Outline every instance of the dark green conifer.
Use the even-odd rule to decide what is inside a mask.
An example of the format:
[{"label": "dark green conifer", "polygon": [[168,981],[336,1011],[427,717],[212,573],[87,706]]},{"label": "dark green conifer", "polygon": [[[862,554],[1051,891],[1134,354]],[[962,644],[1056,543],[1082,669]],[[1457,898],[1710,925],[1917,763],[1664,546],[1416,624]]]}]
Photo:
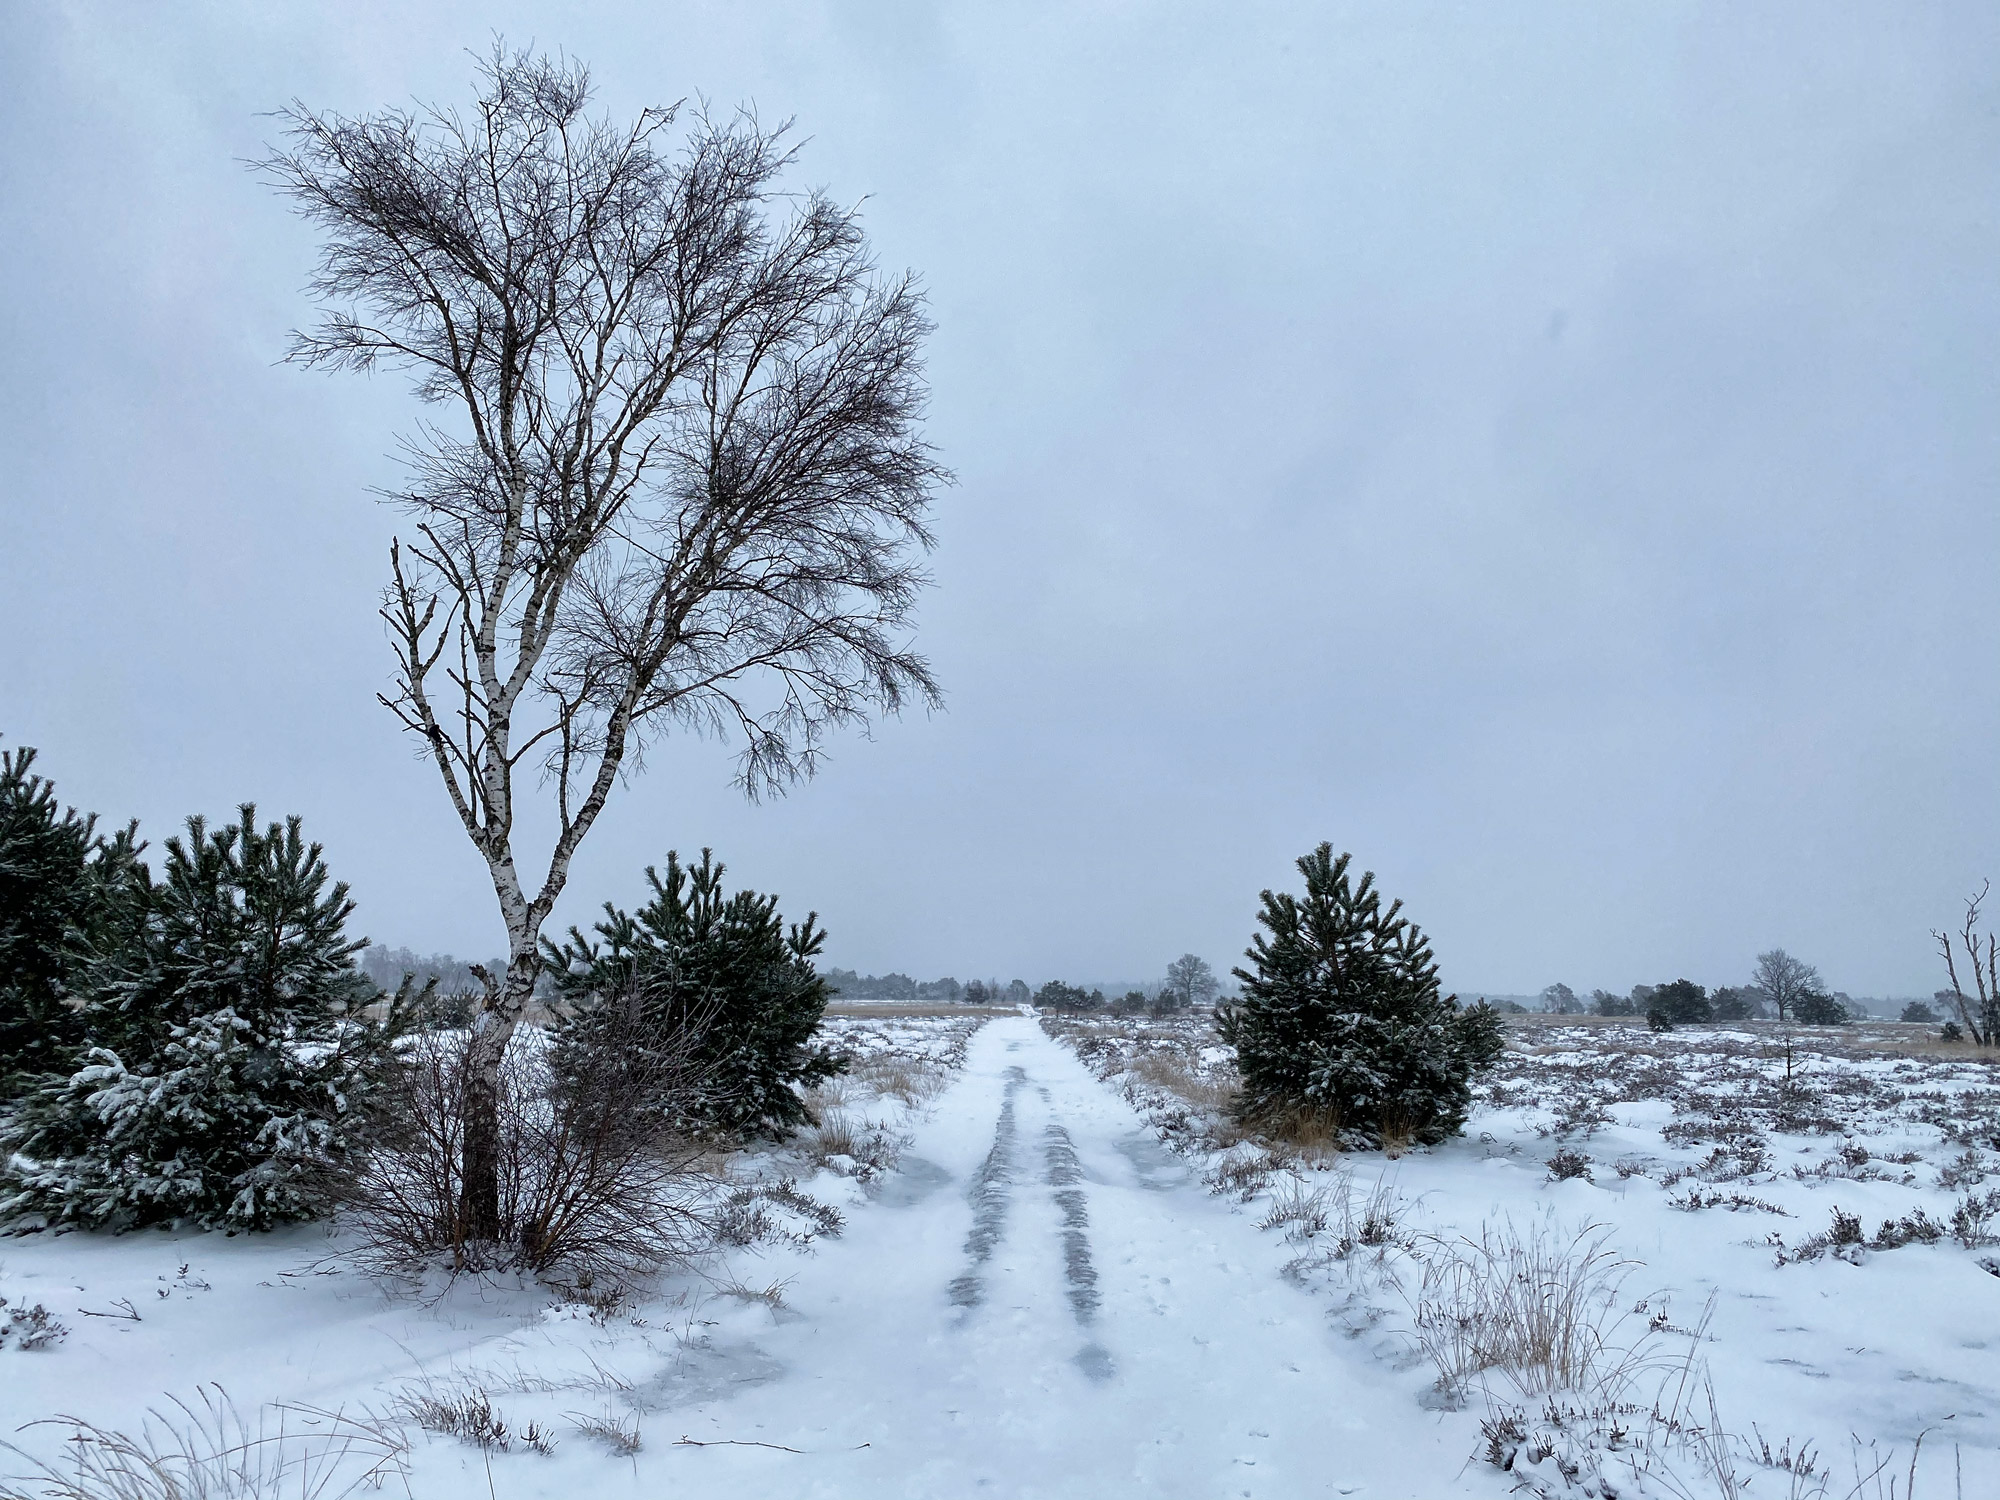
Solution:
[{"label": "dark green conifer", "polygon": [[126,904],[136,867],[135,824],[107,838],[96,831],[96,816],[58,807],[52,783],[31,771],[37,752],[25,748],[0,754],[0,1105],[59,1072],[66,1073],[84,1041],[85,973],[93,955],[108,944]]},{"label": "dark green conifer", "polygon": [[1839,998],[1815,987],[1800,995],[1794,1002],[1793,1017],[1800,1025],[1848,1025],[1853,1019]]},{"label": "dark green conifer", "polygon": [[1432,1145],[1461,1130],[1470,1106],[1471,1078],[1491,1067],[1503,1045],[1498,1015],[1484,1003],[1465,1009],[1441,992],[1429,943],[1393,902],[1385,911],[1371,871],[1354,883],[1348,873],[1351,857],[1324,844],[1297,862],[1306,885],[1303,896],[1265,891],[1248,969],[1235,970],[1244,994],[1221,1014],[1222,1036],[1236,1047],[1243,1084],[1242,1113],[1254,1123],[1305,1110],[1325,1118],[1353,1145],[1376,1146],[1389,1136]]},{"label": "dark green conifer", "polygon": [[25,1100],[3,1142],[14,1154],[6,1169],[0,1217],[39,1214],[49,1221],[114,1226],[176,1221],[257,1230],[312,1214],[324,1176],[360,1145],[371,1097],[393,1063],[390,1046],[408,995],[391,1004],[388,1020],[363,1014],[381,993],[356,970],[353,957],[366,944],[343,935],[352,906],[344,883],[330,886],[319,844],[305,844],[297,817],[258,833],[253,805],[244,805],[239,822],[211,832],[198,817],[166,845],[162,879],[141,884],[118,942],[91,961],[82,1065]]},{"label": "dark green conifer", "polygon": [[1669,1029],[1674,1026],[1707,1024],[1714,1019],[1714,1009],[1704,987],[1684,978],[1654,987],[1647,1014],[1659,1013],[1669,1024]]},{"label": "dark green conifer", "polygon": [[842,1071],[844,1062],[814,1040],[830,994],[814,963],[825,942],[814,912],[788,929],[772,896],[745,890],[726,896],[721,885],[725,869],[705,848],[699,865],[683,866],[671,851],[664,878],[647,868],[653,899],[631,915],[608,903],[593,940],[573,927],[565,943],[544,945],[563,1019],[556,1025],[558,1072],[589,1077],[588,1049],[606,1046],[659,1048],[665,1062],[656,1075],[672,1084],[672,1096],[658,1102],[682,1127],[740,1134],[762,1130],[782,1135],[811,1119],[797,1091]]}]

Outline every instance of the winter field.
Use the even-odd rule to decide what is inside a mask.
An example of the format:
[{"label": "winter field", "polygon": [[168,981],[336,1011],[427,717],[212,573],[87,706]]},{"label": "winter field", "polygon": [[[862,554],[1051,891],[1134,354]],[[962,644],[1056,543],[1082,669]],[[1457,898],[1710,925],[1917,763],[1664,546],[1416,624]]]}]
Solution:
[{"label": "winter field", "polygon": [[817,1092],[821,1126],[784,1147],[719,1163],[736,1246],[642,1298],[564,1297],[516,1280],[394,1286],[355,1274],[328,1232],[24,1236],[0,1242],[0,1291],[15,1319],[0,1355],[0,1418],[21,1450],[3,1470],[136,1465],[194,1452],[184,1495],[338,1495],[358,1483],[423,1500],[519,1496],[1428,1496],[1471,1495],[1947,1497],[2000,1495],[2000,1081],[1976,1058],[1900,1051],[1914,1027],[1797,1033],[1789,1055],[1770,1026],[1649,1034],[1642,1025],[1518,1025],[1464,1137],[1438,1149],[1364,1155],[1242,1138],[1226,1119],[1233,1074],[1204,1017],[1154,1021],[847,1013],[826,1021],[855,1067]]}]

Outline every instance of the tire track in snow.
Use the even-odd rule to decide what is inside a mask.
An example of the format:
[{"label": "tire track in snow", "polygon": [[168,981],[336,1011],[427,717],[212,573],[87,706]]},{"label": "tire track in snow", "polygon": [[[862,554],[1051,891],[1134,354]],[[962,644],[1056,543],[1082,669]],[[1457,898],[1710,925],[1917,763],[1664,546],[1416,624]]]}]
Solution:
[{"label": "tire track in snow", "polygon": [[1063,1125],[1051,1123],[1045,1131],[1046,1182],[1055,1189],[1053,1196],[1063,1215],[1064,1267],[1070,1305],[1079,1324],[1089,1325],[1100,1303],[1095,1269],[1087,1232],[1089,1222],[1086,1198],[1077,1184],[1081,1181],[1081,1166],[1071,1138]]},{"label": "tire track in snow", "polygon": [[984,1300],[984,1284],[981,1272],[1005,1232],[1011,1200],[1012,1168],[1016,1137],[1016,1096],[1026,1082],[1026,1071],[1016,1064],[1006,1070],[1007,1083],[991,1150],[973,1176],[967,1192],[974,1209],[973,1224],[965,1243],[968,1268],[949,1285],[951,1304],[968,1311]]},{"label": "tire track in snow", "polygon": [[[1076,1323],[1088,1334],[1101,1302],[1088,1230],[1089,1225],[1088,1204],[1080,1185],[1083,1171],[1072,1138],[1062,1124],[1051,1122],[1045,1129],[1045,1179],[1062,1214],[1063,1264],[1068,1298]],[[1093,1381],[1104,1382],[1115,1373],[1115,1364],[1109,1352],[1092,1339],[1074,1356],[1074,1363]]]}]

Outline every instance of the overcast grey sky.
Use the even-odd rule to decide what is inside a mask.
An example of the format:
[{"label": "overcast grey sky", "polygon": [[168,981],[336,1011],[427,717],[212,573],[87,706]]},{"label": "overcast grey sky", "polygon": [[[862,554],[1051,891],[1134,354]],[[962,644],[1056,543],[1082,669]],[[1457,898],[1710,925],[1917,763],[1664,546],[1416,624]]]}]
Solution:
[{"label": "overcast grey sky", "polygon": [[350,112],[469,93],[469,58],[496,30],[585,58],[614,113],[695,94],[796,119],[810,140],[801,176],[865,207],[880,258],[925,276],[935,312],[933,439],[962,482],[945,496],[922,634],[950,707],[841,740],[824,774],[783,801],[745,805],[716,744],[663,745],[585,845],[559,922],[636,895],[642,865],[709,843],[742,879],[823,913],[837,964],[964,977],[1143,976],[1190,948],[1226,968],[1250,937],[1257,893],[1321,838],[1354,851],[1432,934],[1450,984],[1500,991],[1744,979],[1756,950],[1783,943],[1851,993],[1926,993],[1940,983],[1927,935],[2000,860],[1999,590],[2000,10],[1990,4],[1153,4],[61,5],[14,0],[0,26],[0,734],[39,747],[65,798],[165,837],[188,811],[300,812],[360,901],[358,929],[381,941],[479,954],[503,947],[490,889],[429,771],[375,701],[391,661],[374,609],[396,516],[369,498],[416,407],[400,377],[324,377],[278,365],[314,243],[245,169],[288,99]]}]

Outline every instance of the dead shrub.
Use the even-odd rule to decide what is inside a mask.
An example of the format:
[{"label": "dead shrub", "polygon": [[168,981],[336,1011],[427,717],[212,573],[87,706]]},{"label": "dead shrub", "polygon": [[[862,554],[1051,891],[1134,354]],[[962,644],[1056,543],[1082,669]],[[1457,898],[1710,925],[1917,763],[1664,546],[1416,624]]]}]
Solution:
[{"label": "dead shrub", "polygon": [[1259,1223],[1261,1229],[1284,1229],[1289,1240],[1316,1244],[1317,1254],[1293,1262],[1288,1269],[1293,1275],[1307,1268],[1331,1269],[1334,1264],[1350,1262],[1362,1251],[1372,1252],[1362,1259],[1369,1265],[1386,1270],[1393,1252],[1406,1252],[1416,1243],[1413,1235],[1402,1226],[1410,1207],[1388,1175],[1380,1176],[1364,1196],[1357,1194],[1352,1175],[1344,1169],[1320,1184],[1293,1174],[1274,1193],[1271,1207]]},{"label": "dead shrub", "polygon": [[442,1264],[452,1273],[518,1269],[572,1288],[631,1284],[695,1255],[712,1243],[714,1182],[705,1145],[671,1128],[671,1101],[694,1087],[685,1053],[650,1036],[629,1046],[600,1045],[572,1057],[567,1072],[557,1072],[544,1032],[526,1026],[517,1032],[503,1063],[499,1106],[501,1234],[494,1242],[472,1240],[461,1217],[461,1172],[466,1090],[464,1033],[430,1033],[411,1038],[380,1144],[342,1187],[343,1219],[357,1231],[357,1258],[367,1270],[410,1276]]},{"label": "dead shrub", "polygon": [[843,1111],[829,1111],[803,1137],[803,1151],[814,1164],[866,1182],[895,1167],[909,1138],[893,1133],[884,1123],[858,1121]]},{"label": "dead shrub", "polygon": [[1984,1195],[1968,1194],[1953,1210],[1949,1224],[1950,1233],[1968,1250],[1995,1243],[1990,1221],[2000,1212],[2000,1190],[1991,1190]]},{"label": "dead shrub", "polygon": [[0,1312],[5,1314],[4,1322],[0,1322],[0,1348],[11,1346],[20,1351],[38,1351],[55,1347],[68,1337],[69,1328],[49,1314],[44,1304],[9,1306],[7,1298],[0,1295]]},{"label": "dead shrub", "polygon": [[1243,1202],[1249,1202],[1265,1187],[1276,1164],[1267,1150],[1250,1142],[1244,1142],[1222,1153],[1204,1174],[1203,1180],[1212,1193],[1233,1195]]}]

